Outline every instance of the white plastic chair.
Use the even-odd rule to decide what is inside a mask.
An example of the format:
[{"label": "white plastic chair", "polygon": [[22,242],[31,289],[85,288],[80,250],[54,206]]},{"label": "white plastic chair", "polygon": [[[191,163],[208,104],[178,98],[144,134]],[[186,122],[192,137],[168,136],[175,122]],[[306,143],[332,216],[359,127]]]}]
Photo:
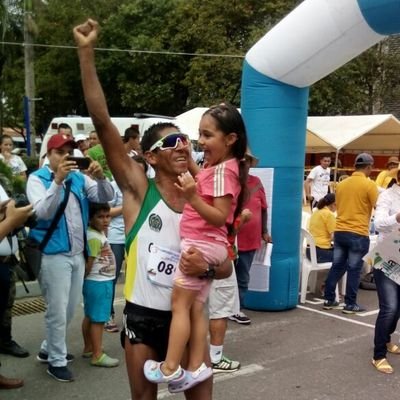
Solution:
[{"label": "white plastic chair", "polygon": [[304,206],[308,204],[307,199],[307,198],[306,194],[305,189],[303,184],[303,204]]},{"label": "white plastic chair", "polygon": [[[313,237],[307,230],[302,228],[301,231],[301,240],[300,244],[301,254],[301,270],[300,293],[300,303],[305,303],[309,278],[312,271],[317,271],[328,270],[332,267],[332,262],[321,263],[317,263],[316,248],[315,242]],[[346,284],[346,275],[342,279],[342,291],[344,291]],[[316,273],[310,286],[315,290],[316,280]],[[311,260],[310,261],[306,255],[306,249],[308,244],[310,251],[310,256]],[[337,302],[339,299],[339,291],[337,286],[336,291],[336,296]]]},{"label": "white plastic chair", "polygon": [[311,217],[311,214],[308,212],[303,210],[302,213],[301,228],[307,230],[308,230],[309,221]]}]

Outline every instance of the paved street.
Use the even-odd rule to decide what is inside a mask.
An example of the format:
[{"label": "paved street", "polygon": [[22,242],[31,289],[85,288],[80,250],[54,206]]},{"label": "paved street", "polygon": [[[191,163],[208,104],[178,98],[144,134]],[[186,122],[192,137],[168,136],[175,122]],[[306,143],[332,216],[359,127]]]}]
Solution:
[{"label": "paved street", "polygon": [[[230,321],[226,341],[225,354],[242,362],[242,369],[233,374],[216,375],[214,387],[214,399],[222,400],[241,399],[263,400],[267,399],[332,400],[398,399],[400,388],[400,356],[389,355],[396,372],[390,376],[378,373],[371,365],[373,330],[377,310],[376,291],[359,291],[359,303],[367,307],[369,312],[358,316],[347,316],[339,311],[322,311],[322,302],[309,294],[307,303],[292,310],[281,312],[247,312],[253,323],[249,326],[240,326]],[[43,336],[43,312],[14,318],[15,339],[32,352],[31,358],[21,359],[1,355],[2,373],[25,378],[26,386],[17,390],[0,392],[0,398],[13,400],[96,399],[129,400],[130,396],[122,350],[119,345],[119,334],[104,333],[105,350],[112,356],[119,356],[122,362],[118,368],[106,369],[91,367],[87,361],[79,356],[82,350],[80,327],[82,312],[80,307],[69,331],[69,351],[77,356],[71,367],[77,378],[74,383],[58,383],[46,375],[45,368],[35,358],[40,341]],[[171,396],[165,389],[160,391],[159,398],[183,399],[182,395]],[[116,308],[118,315],[122,315],[123,299],[119,297]]]}]

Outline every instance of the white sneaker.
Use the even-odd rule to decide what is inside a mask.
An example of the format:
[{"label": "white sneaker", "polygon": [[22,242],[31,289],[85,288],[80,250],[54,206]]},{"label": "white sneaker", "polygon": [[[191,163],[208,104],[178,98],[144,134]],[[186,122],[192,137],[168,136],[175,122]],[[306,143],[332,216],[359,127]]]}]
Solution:
[{"label": "white sneaker", "polygon": [[213,372],[214,374],[218,373],[233,372],[237,371],[240,367],[240,362],[232,360],[225,356],[222,356],[222,357],[219,363],[213,363],[212,366]]}]

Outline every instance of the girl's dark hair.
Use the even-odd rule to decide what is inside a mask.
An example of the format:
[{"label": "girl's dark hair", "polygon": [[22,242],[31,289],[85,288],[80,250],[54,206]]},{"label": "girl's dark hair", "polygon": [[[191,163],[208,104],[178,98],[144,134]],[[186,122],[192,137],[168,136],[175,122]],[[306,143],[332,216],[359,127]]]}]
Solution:
[{"label": "girl's dark hair", "polygon": [[13,140],[11,136],[6,134],[2,134],[4,135],[0,135],[0,145],[3,144],[3,143],[5,139],[10,139],[13,143]]},{"label": "girl's dark hair", "polygon": [[89,220],[93,218],[98,212],[103,211],[110,211],[110,205],[107,203],[100,203],[90,202],[89,205]]},{"label": "girl's dark hair", "polygon": [[[216,127],[226,135],[232,133],[236,133],[237,139],[232,148],[232,154],[239,162],[239,181],[241,186],[241,190],[237,201],[237,205],[234,214],[234,221],[241,212],[247,193],[247,183],[248,171],[246,167],[244,159],[248,143],[245,125],[241,115],[236,107],[228,103],[222,103],[208,109],[203,115],[208,115],[212,117],[216,123]],[[233,224],[227,227],[231,234],[233,228]]]},{"label": "girl's dark hair", "polygon": [[334,203],[335,203],[335,194],[333,193],[329,193],[326,195],[318,201],[317,206],[317,207],[319,210]]},{"label": "girl's dark hair", "polygon": [[171,128],[178,130],[176,131],[180,131],[180,130],[175,124],[168,122],[161,122],[152,125],[146,130],[141,141],[141,146],[143,153],[144,153],[150,149],[153,144],[157,142],[160,138],[160,134],[164,129]]}]

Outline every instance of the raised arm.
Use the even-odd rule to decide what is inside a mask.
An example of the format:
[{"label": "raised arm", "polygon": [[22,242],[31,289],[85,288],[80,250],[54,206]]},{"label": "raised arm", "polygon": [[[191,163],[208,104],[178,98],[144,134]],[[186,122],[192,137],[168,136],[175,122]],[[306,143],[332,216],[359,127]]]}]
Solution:
[{"label": "raised arm", "polygon": [[130,191],[140,199],[143,199],[147,186],[147,180],[142,168],[130,158],[127,154],[118,130],[115,125],[111,121],[105,97],[97,75],[95,64],[94,46],[97,41],[99,29],[98,23],[93,20],[89,19],[83,24],[75,27],[73,31],[74,37],[78,47],[78,53],[80,65],[83,91],[87,107],[106,155],[107,161],[115,179],[122,191]]}]

